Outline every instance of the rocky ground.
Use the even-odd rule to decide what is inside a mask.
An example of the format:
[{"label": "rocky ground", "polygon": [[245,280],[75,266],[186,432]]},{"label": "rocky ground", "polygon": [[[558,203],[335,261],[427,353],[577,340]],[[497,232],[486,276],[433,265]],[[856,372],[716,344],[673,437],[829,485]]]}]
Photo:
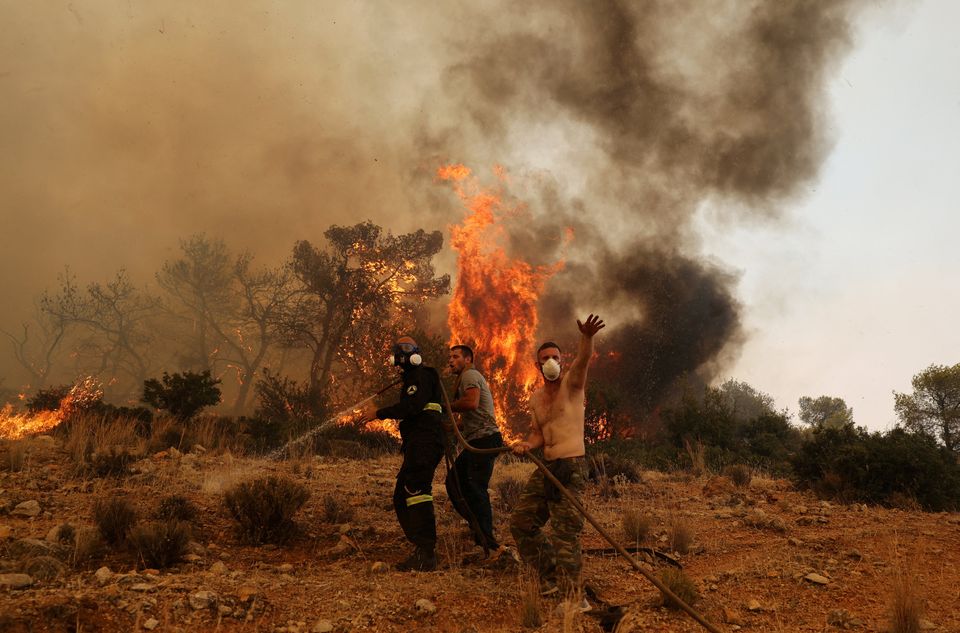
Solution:
[{"label": "rocky ground", "polygon": [[[389,506],[399,455],[360,460],[313,457],[278,463],[226,455],[161,453],[135,463],[133,475],[120,480],[81,477],[56,439],[31,439],[21,471],[0,470],[0,630],[8,632],[97,631],[449,631],[455,633],[521,630],[520,568],[510,563],[487,567],[462,562],[472,551],[468,534],[443,497],[440,468],[436,488],[442,569],[433,573],[400,573],[390,567],[408,552]],[[625,510],[637,509],[654,517],[650,546],[669,551],[669,526],[680,523],[694,533],[693,545],[678,558],[701,595],[695,607],[723,631],[887,631],[896,577],[905,577],[924,605],[922,627],[935,631],[960,633],[960,515],[923,513],[823,502],[792,489],[788,482],[755,477],[747,488],[737,489],[727,479],[644,472],[641,483],[617,483],[612,490],[591,486],[587,507],[617,537]],[[150,516],[162,496],[177,493],[188,496],[201,510],[186,560],[167,570],[142,569],[128,550],[110,548],[89,560],[75,561],[75,547],[60,543],[58,527],[67,522],[75,527],[74,541],[92,533],[91,512],[94,500],[113,491],[128,495],[143,516]],[[242,545],[221,500],[223,491],[235,483],[271,473],[285,474],[309,487],[311,498],[298,516],[302,534],[285,547]],[[621,560],[599,553],[585,556],[585,579],[603,602],[626,607],[620,631],[703,631],[685,614],[661,606],[659,592]],[[544,600],[540,631],[602,631],[601,621]],[[354,511],[349,523],[323,523],[325,495],[344,501]],[[510,460],[498,466],[494,481],[525,475],[532,466]],[[606,546],[598,532],[587,526],[583,543],[588,549]],[[499,534],[509,538],[503,511],[498,518]]]}]

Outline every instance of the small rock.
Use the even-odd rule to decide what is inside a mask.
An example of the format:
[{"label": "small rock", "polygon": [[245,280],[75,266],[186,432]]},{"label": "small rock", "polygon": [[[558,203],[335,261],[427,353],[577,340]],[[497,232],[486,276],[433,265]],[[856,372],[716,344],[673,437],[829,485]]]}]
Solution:
[{"label": "small rock", "polygon": [[221,575],[226,574],[228,570],[226,565],[222,561],[215,562],[209,569],[209,572],[214,574]]},{"label": "small rock", "polygon": [[863,560],[864,556],[859,550],[853,549],[846,553],[848,557],[854,560]]},{"label": "small rock", "polygon": [[816,573],[810,573],[806,575],[805,574],[804,579],[812,583],[822,585],[826,585],[830,583],[830,579]]},{"label": "small rock", "polygon": [[183,556],[182,559],[187,562],[196,562],[202,560],[202,556],[192,553],[190,553]]},{"label": "small rock", "polygon": [[421,614],[428,615],[432,614],[436,612],[436,606],[429,600],[422,598],[416,601],[415,606],[416,611]]},{"label": "small rock", "polygon": [[353,526],[349,523],[346,523],[339,526],[339,534],[344,535],[348,534],[353,530]]},{"label": "small rock", "polygon": [[64,546],[38,539],[26,538],[17,540],[10,545],[7,553],[14,558],[24,558],[38,556],[44,556],[63,557],[67,550]]},{"label": "small rock", "polygon": [[725,607],[723,609],[723,613],[724,621],[729,624],[739,626],[743,626],[745,623],[744,619],[735,611],[732,609]]},{"label": "small rock", "polygon": [[370,570],[373,573],[377,574],[384,573],[389,571],[389,566],[386,562],[378,561],[372,564]]},{"label": "small rock", "polygon": [[12,529],[8,526],[4,525],[0,525],[0,539],[4,539],[10,537],[12,534]]},{"label": "small rock", "polygon": [[131,591],[144,592],[151,592],[156,590],[156,585],[151,583],[135,583],[129,587]]},{"label": "small rock", "polygon": [[49,581],[54,579],[67,572],[66,565],[57,559],[49,556],[38,556],[27,560],[24,564],[22,571],[26,573],[37,580],[44,581]]},{"label": "small rock", "polygon": [[194,453],[201,454],[201,455],[207,452],[206,448],[199,444],[194,444],[192,448],[192,452]]},{"label": "small rock", "polygon": [[27,517],[28,518],[34,517],[40,514],[41,510],[38,500],[29,500],[17,504],[11,514],[15,516]]},{"label": "small rock", "polygon": [[803,545],[803,541],[801,539],[793,537],[789,537],[791,538],[788,538],[788,543],[793,546],[798,546],[796,547]]},{"label": "small rock", "polygon": [[236,594],[239,601],[245,603],[251,601],[259,595],[259,591],[258,588],[251,585],[243,585],[237,589]]},{"label": "small rock", "polygon": [[351,553],[355,550],[353,543],[350,538],[345,535],[341,535],[338,543],[334,547],[329,550],[329,554],[336,556],[343,556]]},{"label": "small rock", "polygon": [[920,630],[933,630],[937,628],[937,625],[928,620],[920,618],[919,622],[919,626]]},{"label": "small rock", "polygon": [[278,571],[285,573],[288,573],[293,571],[294,567],[293,565],[289,563],[284,563],[286,564],[282,564],[277,567]]},{"label": "small rock", "polygon": [[188,598],[189,605],[195,610],[207,609],[213,607],[217,602],[218,598],[217,594],[211,591],[203,590],[190,594]]},{"label": "small rock", "polygon": [[98,585],[103,586],[109,583],[113,579],[114,575],[112,571],[108,567],[104,566],[96,570],[94,574],[94,579]]},{"label": "small rock", "polygon": [[32,577],[26,574],[20,573],[9,573],[7,574],[0,574],[0,588],[8,588],[19,589],[28,587],[32,585],[34,581]]},{"label": "small rock", "polygon": [[65,526],[61,525],[58,525],[51,528],[46,535],[45,538],[46,541],[52,543],[59,543],[60,539],[61,529]]},{"label": "small rock", "polygon": [[761,611],[762,607],[760,603],[756,599],[752,599],[748,601],[746,606],[747,610],[753,612]]},{"label": "small rock", "polygon": [[200,556],[206,555],[206,549],[203,545],[199,543],[194,541],[189,541],[185,549],[190,553]]},{"label": "small rock", "polygon": [[182,457],[182,453],[178,449],[174,447],[170,447],[167,451],[168,454],[171,458],[178,459]]},{"label": "small rock", "polygon": [[156,628],[160,624],[158,620],[154,618],[150,618],[143,622],[143,628],[147,630],[152,630]]},{"label": "small rock", "polygon": [[334,629],[334,625],[328,620],[320,620],[311,628],[311,633],[331,633]]}]

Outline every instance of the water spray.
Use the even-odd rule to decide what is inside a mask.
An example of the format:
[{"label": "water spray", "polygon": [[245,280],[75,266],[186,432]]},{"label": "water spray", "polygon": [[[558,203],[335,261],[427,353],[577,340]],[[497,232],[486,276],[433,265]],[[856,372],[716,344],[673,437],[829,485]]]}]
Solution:
[{"label": "water spray", "polygon": [[280,459],[287,450],[291,447],[303,443],[316,435],[343,416],[354,411],[368,402],[373,400],[388,390],[400,384],[402,380],[398,380],[380,389],[375,393],[351,405],[340,410],[319,424],[298,437],[291,440],[282,446],[276,449],[267,455],[268,459],[275,460]]}]

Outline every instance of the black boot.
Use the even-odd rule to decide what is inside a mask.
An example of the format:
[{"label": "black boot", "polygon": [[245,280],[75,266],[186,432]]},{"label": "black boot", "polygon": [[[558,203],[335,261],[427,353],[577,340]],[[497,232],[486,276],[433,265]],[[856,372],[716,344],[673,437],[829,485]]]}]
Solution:
[{"label": "black boot", "polygon": [[437,569],[438,563],[435,551],[417,547],[413,554],[395,566],[398,571],[433,571]]}]

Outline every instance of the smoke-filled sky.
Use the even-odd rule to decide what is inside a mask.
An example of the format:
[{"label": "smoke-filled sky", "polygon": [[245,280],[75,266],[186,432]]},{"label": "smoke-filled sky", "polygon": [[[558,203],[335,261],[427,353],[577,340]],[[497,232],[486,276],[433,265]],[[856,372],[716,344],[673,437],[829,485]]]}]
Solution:
[{"label": "smoke-filled sky", "polygon": [[254,252],[263,263],[281,262],[297,239],[319,241],[327,226],[369,218],[395,231],[444,227],[460,219],[460,203],[432,177],[441,161],[463,162],[478,170],[500,163],[510,174],[510,193],[528,203],[530,217],[514,228],[513,248],[539,263],[553,261],[562,226],[575,227],[566,270],[552,281],[544,301],[544,328],[559,328],[572,314],[595,308],[611,315],[610,335],[636,342],[638,355],[671,357],[665,365],[642,359],[624,377],[637,382],[709,367],[709,377],[744,379],[795,411],[798,396],[828,394],[847,398],[859,423],[881,429],[893,422],[891,389],[907,389],[910,376],[932,362],[955,362],[960,338],[952,324],[960,304],[951,284],[960,257],[947,241],[956,230],[957,115],[960,105],[957,46],[949,33],[959,11],[947,0],[876,6],[856,1],[581,2],[570,0],[528,5],[507,2],[375,3],[247,0],[192,3],[121,0],[33,3],[0,0],[0,279],[5,306],[0,325],[11,330],[26,316],[33,298],[68,264],[82,282],[107,279],[120,266],[145,283],[183,237],[202,231]]}]

